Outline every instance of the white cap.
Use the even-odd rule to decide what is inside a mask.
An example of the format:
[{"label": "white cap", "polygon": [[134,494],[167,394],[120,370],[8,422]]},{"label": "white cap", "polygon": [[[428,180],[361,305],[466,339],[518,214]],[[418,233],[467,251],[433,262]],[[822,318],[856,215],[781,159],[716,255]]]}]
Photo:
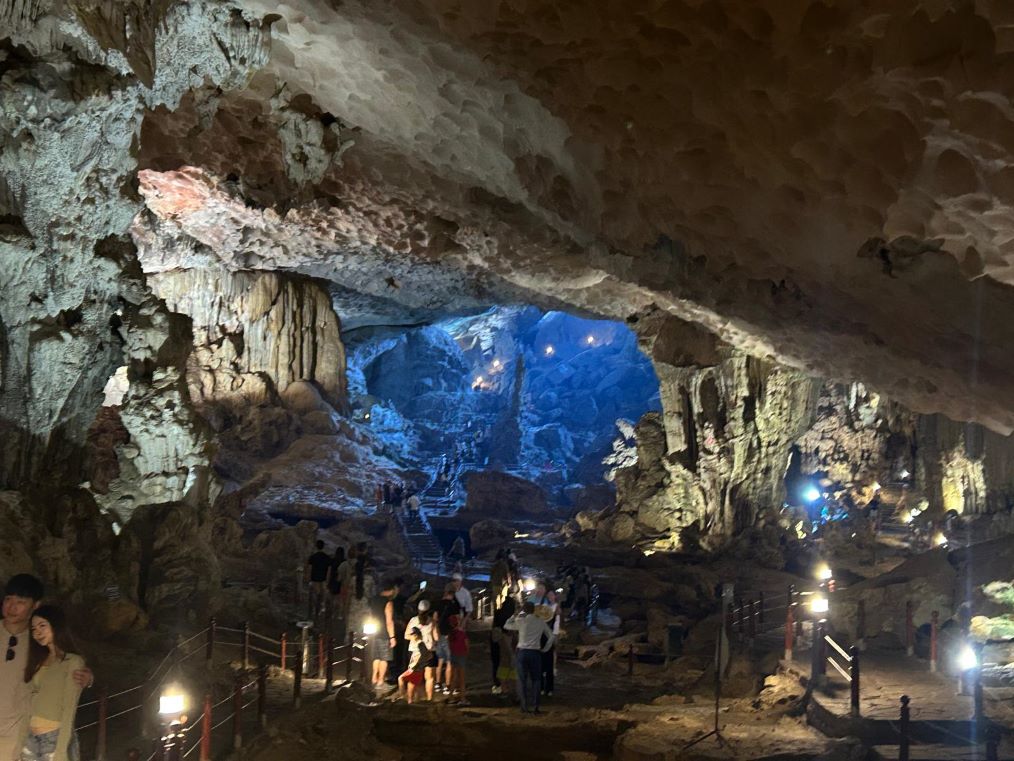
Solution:
[{"label": "white cap", "polygon": [[418,602],[418,612],[424,612],[429,611],[430,607],[429,600],[423,599]]},{"label": "white cap", "polygon": [[455,581],[462,581],[464,576],[460,573],[454,573],[451,578]]}]

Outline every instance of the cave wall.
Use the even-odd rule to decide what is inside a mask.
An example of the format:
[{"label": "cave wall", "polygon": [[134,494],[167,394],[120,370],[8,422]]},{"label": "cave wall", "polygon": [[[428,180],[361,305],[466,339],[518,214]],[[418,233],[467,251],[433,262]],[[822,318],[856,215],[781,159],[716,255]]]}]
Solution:
[{"label": "cave wall", "polygon": [[685,529],[713,545],[762,524],[776,515],[784,500],[784,476],[793,443],[811,426],[816,409],[818,383],[797,371],[723,347],[696,327],[656,314],[640,321],[640,335],[652,358],[659,381],[663,413],[645,415],[635,429],[638,460],[636,465],[616,470],[617,509],[599,531],[613,541],[653,539],[659,547],[680,547]]},{"label": "cave wall", "polygon": [[326,288],[314,279],[277,273],[192,269],[164,271],[147,275],[150,286],[172,311],[190,316],[193,328],[193,349],[187,359],[187,380],[192,399],[200,406],[213,402],[239,407],[269,401],[298,380],[314,382],[327,402],[338,409],[347,408],[346,360],[339,321]]}]

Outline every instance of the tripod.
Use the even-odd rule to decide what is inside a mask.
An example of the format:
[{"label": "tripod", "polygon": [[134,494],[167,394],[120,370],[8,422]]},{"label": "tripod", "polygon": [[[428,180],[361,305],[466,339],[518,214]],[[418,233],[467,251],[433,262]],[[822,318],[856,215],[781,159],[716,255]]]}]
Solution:
[{"label": "tripod", "polygon": [[715,660],[714,699],[714,722],[712,730],[684,746],[681,750],[684,751],[713,736],[719,747],[731,747],[730,743],[722,734],[719,725],[719,718],[721,691],[721,680],[723,668],[723,649],[722,642],[726,635],[725,628],[725,609],[723,605],[722,625],[718,632],[716,639]]}]

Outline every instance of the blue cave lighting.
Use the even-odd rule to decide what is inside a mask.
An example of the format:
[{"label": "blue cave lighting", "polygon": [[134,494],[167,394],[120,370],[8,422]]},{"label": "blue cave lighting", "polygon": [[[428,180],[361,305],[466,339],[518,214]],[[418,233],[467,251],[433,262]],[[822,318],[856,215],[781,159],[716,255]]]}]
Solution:
[{"label": "blue cave lighting", "polygon": [[821,497],[821,491],[815,486],[812,484],[805,486],[802,492],[802,497],[804,501],[811,504],[817,502]]}]

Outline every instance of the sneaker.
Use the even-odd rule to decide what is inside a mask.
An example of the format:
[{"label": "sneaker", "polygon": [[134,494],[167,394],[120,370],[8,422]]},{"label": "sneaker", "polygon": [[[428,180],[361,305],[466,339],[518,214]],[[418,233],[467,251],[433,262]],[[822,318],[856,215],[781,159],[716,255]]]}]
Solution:
[{"label": "sneaker", "polygon": [[451,692],[451,695],[454,696],[458,696],[460,693],[461,692],[457,689],[453,689]]},{"label": "sneaker", "polygon": [[452,694],[452,692],[448,686],[445,685],[441,688],[444,695],[455,694],[456,692],[455,690]]}]

